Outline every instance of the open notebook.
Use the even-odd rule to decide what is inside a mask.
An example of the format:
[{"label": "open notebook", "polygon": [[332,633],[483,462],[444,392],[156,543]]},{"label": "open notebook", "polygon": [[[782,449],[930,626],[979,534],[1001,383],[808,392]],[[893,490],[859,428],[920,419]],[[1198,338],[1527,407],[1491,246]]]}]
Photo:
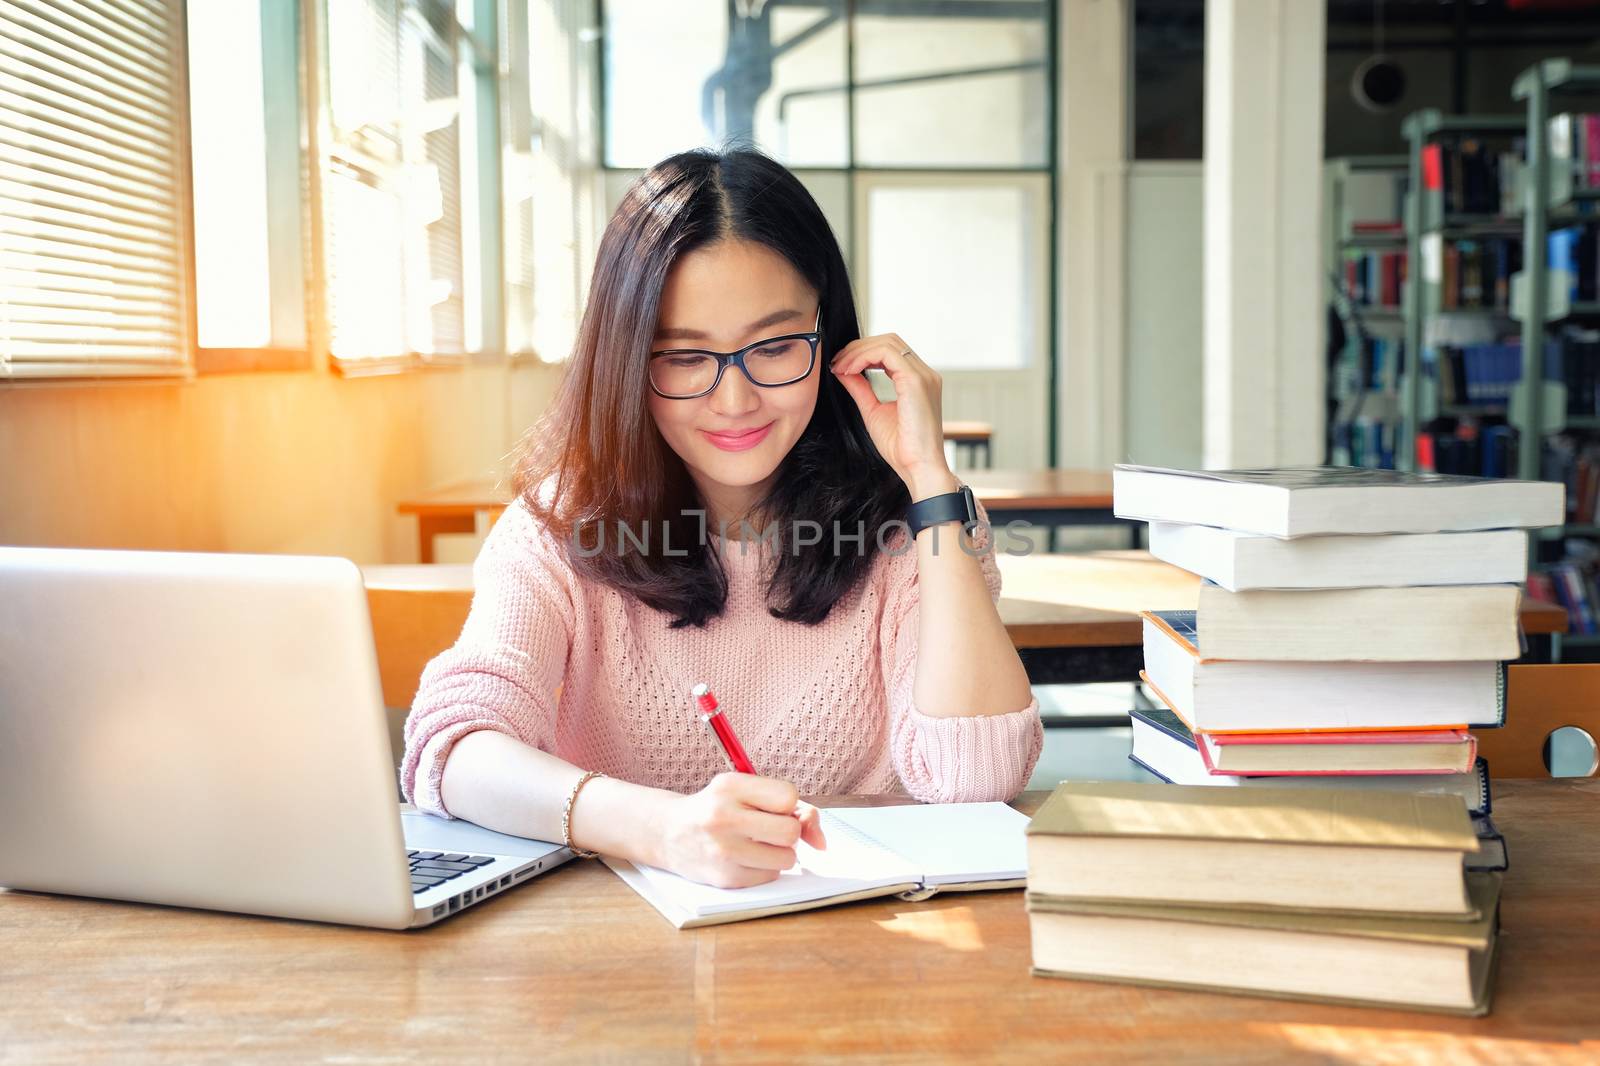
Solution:
[{"label": "open notebook", "polygon": [[823,809],[820,816],[828,847],[820,852],[803,843],[797,847],[798,864],[767,884],[741,889],[723,889],[700,884],[661,869],[608,858],[605,863],[679,929],[745,920],[885,895],[902,894],[909,899],[922,899],[939,891],[1025,887],[1027,860],[1025,834],[1028,818],[1003,802]]}]

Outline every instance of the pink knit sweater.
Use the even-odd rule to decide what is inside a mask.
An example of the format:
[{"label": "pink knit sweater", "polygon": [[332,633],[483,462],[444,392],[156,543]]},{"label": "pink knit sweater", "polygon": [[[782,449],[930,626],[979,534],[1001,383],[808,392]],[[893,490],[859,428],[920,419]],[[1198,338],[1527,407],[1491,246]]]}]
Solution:
[{"label": "pink knit sweater", "polygon": [[[691,711],[690,689],[697,681],[709,682],[759,774],[791,781],[802,794],[907,792],[918,800],[947,802],[1009,799],[1025,787],[1043,744],[1037,701],[1011,713],[942,719],[921,714],[912,697],[918,646],[917,552],[876,555],[867,577],[816,627],[774,619],[764,601],[770,552],[751,542],[719,542],[730,582],[725,612],[703,628],[668,629],[668,616],[601,584],[578,578],[554,535],[518,501],[497,522],[474,565],[476,593],[461,637],[426,668],[406,726],[401,786],[423,810],[446,816],[440,794],[443,769],[453,743],[476,729],[497,729],[574,764],[629,781],[687,794],[727,768],[721,751]],[[992,596],[999,598],[1000,577],[991,554],[984,553],[981,565]],[[940,550],[960,550],[947,538]]]}]

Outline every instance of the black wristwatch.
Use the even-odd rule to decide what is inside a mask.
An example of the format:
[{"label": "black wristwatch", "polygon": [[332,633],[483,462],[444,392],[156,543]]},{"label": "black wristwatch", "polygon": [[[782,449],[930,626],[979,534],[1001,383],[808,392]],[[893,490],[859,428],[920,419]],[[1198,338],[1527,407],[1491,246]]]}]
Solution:
[{"label": "black wristwatch", "polygon": [[931,526],[950,521],[961,521],[963,529],[969,529],[979,520],[972,491],[966,484],[960,484],[957,491],[933,496],[912,503],[908,509],[906,519],[913,540],[922,530]]}]

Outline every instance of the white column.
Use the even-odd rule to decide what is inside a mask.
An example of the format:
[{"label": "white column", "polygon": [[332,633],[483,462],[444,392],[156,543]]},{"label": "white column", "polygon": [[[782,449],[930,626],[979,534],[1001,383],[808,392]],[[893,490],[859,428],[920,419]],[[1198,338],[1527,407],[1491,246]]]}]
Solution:
[{"label": "white column", "polygon": [[1206,0],[1204,291],[1204,462],[1210,468],[1316,464],[1323,456],[1325,367],[1319,323],[1323,314],[1319,237],[1324,101],[1325,0]]},{"label": "white column", "polygon": [[1057,314],[1057,433],[1053,452],[1057,466],[1104,467],[1122,459],[1124,448],[1124,298],[1125,192],[1130,72],[1128,38],[1130,0],[1058,0],[1058,35]]}]

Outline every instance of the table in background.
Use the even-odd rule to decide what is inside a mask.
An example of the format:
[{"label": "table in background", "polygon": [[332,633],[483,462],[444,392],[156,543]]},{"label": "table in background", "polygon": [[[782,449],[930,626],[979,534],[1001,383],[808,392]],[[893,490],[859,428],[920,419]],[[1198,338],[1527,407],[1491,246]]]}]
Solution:
[{"label": "table in background", "polygon": [[[1050,527],[1053,547],[1055,527],[1073,525],[1128,525],[1136,548],[1142,523],[1126,523],[1112,515],[1111,471],[1044,468],[1033,470],[972,470],[964,473],[974,494],[988,512],[992,525],[1003,526],[1007,521],[1020,520]],[[510,488],[495,478],[486,477],[449,484],[398,503],[398,513],[418,516],[419,562],[431,563],[435,561],[434,537],[443,533],[474,533],[477,528],[477,516],[482,512],[491,522],[515,498]]]},{"label": "table in background", "polygon": [[992,453],[991,449],[993,429],[989,423],[980,421],[965,421],[949,420],[942,423],[943,438],[957,454],[964,453],[967,461],[964,465],[971,467],[981,466],[987,468],[992,464]]},{"label": "table in background", "polygon": [[[1141,611],[1194,609],[1200,579],[1143,551],[1101,551],[1066,554],[995,555],[1003,577],[999,613],[1034,685],[1137,681],[1143,660]],[[386,699],[390,706],[407,706],[425,662],[452,643],[466,617],[472,597],[472,567],[434,564],[363,567]],[[1527,661],[1548,661],[1549,634],[1565,630],[1566,614],[1558,607],[1525,598],[1521,621],[1533,647]]]},{"label": "table in background", "polygon": [[[0,1047],[18,1062],[315,1061],[559,1061],[796,1063],[859,1055],[927,1062],[1105,1062],[1460,1061],[1592,1063],[1600,1056],[1600,910],[1600,781],[1496,781],[1495,815],[1512,857],[1503,895],[1501,953],[1491,1016],[1475,1019],[1031,977],[1029,932],[1021,891],[953,893],[920,903],[875,900],[706,929],[677,931],[598,862],[574,862],[427,930],[399,933],[0,891],[0,941],[7,994],[0,998]],[[1015,806],[1031,813],[1045,794],[1028,793]]]},{"label": "table in background", "polygon": [[419,562],[429,564],[435,561],[435,537],[441,534],[476,533],[478,513],[484,512],[491,523],[514,500],[515,494],[498,479],[485,477],[458,482],[431,490],[417,497],[401,501],[396,508],[400,514],[415,514],[418,520]]}]

